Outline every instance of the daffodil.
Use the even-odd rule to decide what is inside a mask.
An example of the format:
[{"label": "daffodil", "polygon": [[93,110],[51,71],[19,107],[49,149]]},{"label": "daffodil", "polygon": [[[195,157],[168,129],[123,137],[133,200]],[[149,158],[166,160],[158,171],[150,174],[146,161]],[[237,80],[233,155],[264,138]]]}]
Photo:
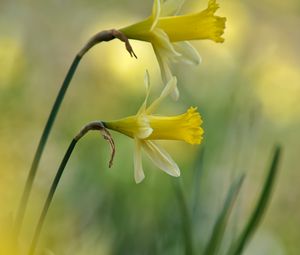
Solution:
[{"label": "daffodil", "polygon": [[202,122],[200,115],[195,107],[190,107],[187,112],[176,116],[161,116],[153,114],[154,110],[158,107],[162,100],[168,96],[174,89],[177,83],[176,77],[172,77],[160,95],[151,105],[147,107],[147,101],[150,89],[149,78],[148,73],[145,76],[145,82],[147,89],[146,98],[136,115],[127,117],[119,120],[107,122],[103,122],[104,126],[109,129],[117,131],[134,139],[135,148],[134,151],[134,175],[136,183],[140,183],[145,177],[142,165],[141,151],[143,149],[156,166],[170,175],[178,177],[180,173],[179,167],[167,152],[154,141],[158,140],[180,140],[192,144],[200,144],[202,140],[203,130],[200,126]]},{"label": "daffodil", "polygon": [[[160,67],[163,80],[165,84],[170,80],[173,75],[170,66],[170,62],[177,62],[181,60],[188,63],[196,64],[200,63],[201,59],[198,53],[191,44],[186,41],[208,39],[218,42],[222,42],[225,40],[220,36],[224,33],[226,18],[213,15],[219,7],[215,0],[209,0],[207,8],[201,12],[190,14],[176,16],[184,1],[185,0],[154,0],[151,16],[142,21],[127,27],[120,29],[128,38],[150,42],[152,45]],[[172,94],[175,99],[177,99],[179,95],[177,87],[176,85]]]}]

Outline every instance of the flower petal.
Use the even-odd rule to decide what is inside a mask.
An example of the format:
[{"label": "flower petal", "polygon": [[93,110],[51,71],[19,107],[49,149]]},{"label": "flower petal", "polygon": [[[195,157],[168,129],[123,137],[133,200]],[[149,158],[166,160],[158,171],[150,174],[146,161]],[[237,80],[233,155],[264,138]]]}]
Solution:
[{"label": "flower petal", "polygon": [[180,96],[179,91],[177,86],[177,84],[173,90],[172,89],[171,96],[174,101],[177,101],[179,98],[179,94]]},{"label": "flower petal", "polygon": [[153,6],[152,9],[152,16],[151,14],[152,24],[150,30],[151,32],[154,29],[158,22],[160,15],[161,9],[160,0],[154,0]]},{"label": "flower petal", "polygon": [[149,91],[150,87],[150,76],[148,70],[146,70],[144,77],[144,84],[146,88],[146,91]]},{"label": "flower petal", "polygon": [[171,59],[175,57],[179,57],[181,55],[175,50],[173,45],[169,39],[168,35],[162,29],[156,28],[153,32],[154,37],[152,43],[155,45],[162,55],[164,55]]},{"label": "flower petal", "polygon": [[145,177],[142,165],[141,145],[140,141],[137,138],[136,137],[134,140],[135,144],[134,145],[134,178],[136,183],[140,183]]},{"label": "flower petal", "polygon": [[168,82],[167,84],[161,93],[161,95],[154,101],[153,102],[146,110],[146,114],[150,114],[154,112],[164,99],[171,94],[177,89],[177,79],[174,75]]},{"label": "flower petal", "polygon": [[[170,65],[170,60],[169,62],[170,57],[170,53],[167,53],[167,51],[160,48],[153,44],[153,49],[155,53],[159,66],[161,74],[162,79],[165,84],[173,78],[172,70],[171,72]],[[177,86],[178,85],[174,86],[174,90],[170,92],[172,98],[176,101],[178,100],[179,96],[179,92]],[[175,57],[177,56],[171,56],[171,58],[175,60]]]},{"label": "flower petal", "polygon": [[169,66],[169,61],[167,57],[168,56],[164,56],[161,50],[157,46],[153,45],[153,47],[156,57],[158,61],[161,73],[162,79],[164,83],[167,83],[169,79],[173,76]]},{"label": "flower petal", "polygon": [[186,0],[166,0],[164,1],[162,0],[161,9],[160,17],[168,16],[172,16],[178,14],[182,6],[185,1]]},{"label": "flower petal", "polygon": [[147,101],[150,93],[150,78],[148,70],[146,70],[144,78],[144,84],[146,88],[146,94],[145,99],[143,103],[139,109],[137,115],[139,115],[146,111],[145,110],[147,105]]},{"label": "flower petal", "polygon": [[152,141],[143,140],[142,142],[141,140],[142,147],[145,151],[148,156],[156,166],[170,175],[176,177],[180,176],[180,169],[168,153],[162,148]]},{"label": "flower petal", "polygon": [[149,120],[145,114],[141,114],[140,116],[137,116],[137,126],[138,126],[137,130],[135,134],[136,137],[140,139],[144,139],[150,136],[153,131],[153,130],[150,125]]},{"label": "flower petal", "polygon": [[181,41],[183,42],[173,43],[173,45],[174,47],[177,52],[181,54],[180,61],[187,62],[185,63],[197,65],[200,63],[201,63],[201,57],[198,52],[190,43],[186,41]]}]

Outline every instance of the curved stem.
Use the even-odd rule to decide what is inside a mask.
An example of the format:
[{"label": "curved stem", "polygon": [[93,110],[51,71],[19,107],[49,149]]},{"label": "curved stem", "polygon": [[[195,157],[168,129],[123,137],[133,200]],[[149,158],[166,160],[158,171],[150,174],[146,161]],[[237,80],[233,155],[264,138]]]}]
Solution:
[{"label": "curved stem", "polygon": [[36,151],[34,157],[27,179],[25,186],[16,216],[14,227],[14,234],[16,238],[18,237],[23,221],[27,205],[33,184],[39,164],[42,155],[49,136],[51,130],[57,114],[64,98],[66,92],[79,63],[82,57],[80,55],[76,55],[58,94],[49,116],[43,132],[41,137]]},{"label": "curved stem", "polygon": [[68,148],[56,174],[55,178],[53,182],[47,198],[43,208],[43,210],[40,216],[34,235],[30,248],[28,255],[32,255],[36,252],[35,251],[40,234],[46,216],[50,205],[51,203],[55,192],[64,170],[67,163],[75,147],[78,140],[74,139],[73,139]]},{"label": "curved stem", "polygon": [[121,32],[115,29],[111,29],[100,32],[93,36],[79,52],[74,59],[70,68],[66,76],[57,96],[49,116],[41,137],[36,151],[34,157],[27,179],[17,211],[13,229],[14,237],[17,242],[20,231],[23,223],[24,217],[26,211],[29,198],[40,160],[42,155],[54,122],[70,83],[75,73],[80,61],[85,54],[95,45],[104,41],[108,41],[112,40],[116,38],[124,42],[127,50],[131,56],[136,56],[126,36]]},{"label": "curved stem", "polygon": [[81,131],[75,136],[71,142],[68,148],[58,169],[52,184],[46,200],[41,214],[36,228],[34,234],[34,235],[29,251],[28,255],[34,255],[40,235],[45,219],[54,195],[67,163],[78,141],[87,133],[91,130],[97,130],[101,132],[104,139],[108,141],[111,148],[112,149],[111,158],[109,162],[109,166],[111,166],[113,160],[114,154],[114,142],[109,132],[105,128],[102,122],[98,121],[90,123],[83,127]]}]

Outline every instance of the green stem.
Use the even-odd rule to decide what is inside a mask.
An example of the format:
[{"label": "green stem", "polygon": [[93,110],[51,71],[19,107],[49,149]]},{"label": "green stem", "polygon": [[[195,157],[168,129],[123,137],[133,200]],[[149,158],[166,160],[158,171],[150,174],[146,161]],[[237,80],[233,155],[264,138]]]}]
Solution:
[{"label": "green stem", "polygon": [[25,186],[16,216],[14,228],[14,232],[16,239],[19,235],[19,233],[22,226],[25,213],[32,187],[40,161],[42,155],[49,136],[51,130],[56,117],[60,107],[73,76],[82,57],[83,56],[76,55],[70,68],[61,87],[51,111],[46,124],[38,145],[27,179]]},{"label": "green stem", "polygon": [[136,56],[126,36],[121,32],[114,29],[102,31],[94,35],[79,52],[74,59],[72,64],[67,74],[55,101],[49,116],[45,127],[39,142],[27,179],[22,195],[18,209],[16,215],[13,232],[16,243],[17,243],[21,228],[23,224],[25,212],[26,212],[28,201],[39,164],[42,155],[49,135],[58,112],[67,90],[77,68],[80,61],[85,54],[95,45],[104,41],[110,41],[116,38],[124,42],[127,50],[131,56]]},{"label": "green stem", "polygon": [[181,180],[177,180],[174,182],[174,186],[176,193],[179,205],[180,211],[181,211],[182,223],[183,234],[185,243],[185,254],[188,255],[193,255],[193,246],[191,220],[185,195],[183,189]]},{"label": "green stem", "polygon": [[66,165],[73,151],[78,140],[74,139],[73,139],[68,148],[62,161],[56,174],[55,178],[53,182],[47,198],[42,211],[41,215],[39,219],[38,224],[35,230],[34,236],[32,241],[28,255],[32,255],[36,252],[35,251],[39,238],[45,219],[46,216],[51,203],[55,192],[60,180],[63,173]]},{"label": "green stem", "polygon": [[78,134],[74,137],[69,146],[57,171],[57,172],[52,184],[46,200],[41,214],[36,228],[35,230],[33,239],[30,248],[28,255],[33,255],[35,252],[42,228],[51,203],[53,199],[54,194],[56,190],[62,175],[70,157],[78,141],[87,133],[92,130],[96,130],[101,132],[103,137],[109,144],[112,150],[111,154],[111,158],[109,162],[109,167],[111,167],[114,156],[115,151],[114,142],[110,134],[106,129],[101,121],[95,121],[89,123],[82,128]]}]

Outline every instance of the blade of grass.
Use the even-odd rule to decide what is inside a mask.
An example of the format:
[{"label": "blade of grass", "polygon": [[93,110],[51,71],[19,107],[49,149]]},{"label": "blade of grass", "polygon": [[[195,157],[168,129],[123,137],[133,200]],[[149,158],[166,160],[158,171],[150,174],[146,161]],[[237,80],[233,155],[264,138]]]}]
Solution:
[{"label": "blade of grass", "polygon": [[196,159],[193,176],[192,195],[193,193],[192,200],[192,218],[193,220],[196,218],[197,210],[199,204],[200,192],[199,193],[201,174],[202,176],[203,170],[203,169],[205,149],[203,146],[200,150],[198,157]]},{"label": "blade of grass", "polygon": [[259,224],[266,210],[268,204],[270,200],[273,188],[278,171],[278,167],[280,160],[281,152],[281,148],[278,144],[274,150],[273,156],[271,162],[267,176],[264,184],[263,189],[259,198],[257,204],[250,217],[245,227],[240,236],[237,240],[231,247],[228,254],[233,255],[237,255],[241,254],[244,248],[249,241]]},{"label": "blade of grass", "polygon": [[224,235],[227,223],[231,212],[243,182],[245,176],[243,175],[239,178],[232,184],[230,189],[228,193],[222,210],[218,218],[217,219],[215,224],[208,244],[205,250],[204,254],[207,255],[217,254],[218,250],[223,239],[223,235]]},{"label": "blade of grass", "polygon": [[183,185],[181,179],[176,179],[173,183],[180,210],[181,211],[182,225],[183,234],[185,245],[185,254],[188,255],[193,255],[193,246],[191,220],[188,207],[186,198],[184,192]]}]

